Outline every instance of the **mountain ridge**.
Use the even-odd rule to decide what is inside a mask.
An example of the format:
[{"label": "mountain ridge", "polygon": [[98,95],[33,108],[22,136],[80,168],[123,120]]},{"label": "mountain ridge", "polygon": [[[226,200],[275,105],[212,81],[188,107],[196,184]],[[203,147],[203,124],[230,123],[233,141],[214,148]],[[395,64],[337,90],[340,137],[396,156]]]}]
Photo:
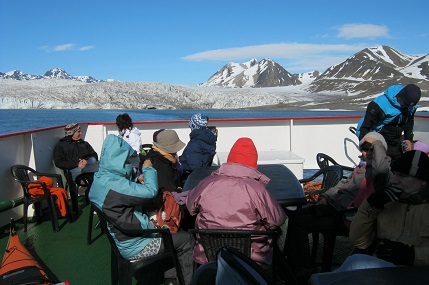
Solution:
[{"label": "mountain ridge", "polygon": [[[151,82],[126,82],[98,80],[91,77],[72,76],[61,69],[52,69],[41,76],[28,75],[20,71],[0,73],[0,108],[41,108],[130,109],[218,109],[271,108],[296,110],[315,109],[333,109],[364,110],[367,104],[375,95],[380,94],[390,85],[416,83],[425,95],[429,89],[429,55],[410,56],[386,46],[367,48],[351,56],[341,63],[332,66],[322,73],[315,71],[298,74],[292,74],[271,59],[264,59],[260,61],[253,59],[247,62],[238,64],[228,63],[211,77],[213,85],[188,86]],[[423,96],[419,105],[426,108],[429,104]]]},{"label": "mountain ridge", "polygon": [[15,70],[8,72],[4,73],[0,72],[0,78],[3,79],[22,80],[20,81],[26,80],[30,80],[53,79],[63,79],[88,83],[105,82],[105,80],[99,80],[94,78],[90,76],[73,76],[69,75],[66,71],[60,68],[52,68],[46,72],[42,75],[33,75],[25,73],[19,70]]}]

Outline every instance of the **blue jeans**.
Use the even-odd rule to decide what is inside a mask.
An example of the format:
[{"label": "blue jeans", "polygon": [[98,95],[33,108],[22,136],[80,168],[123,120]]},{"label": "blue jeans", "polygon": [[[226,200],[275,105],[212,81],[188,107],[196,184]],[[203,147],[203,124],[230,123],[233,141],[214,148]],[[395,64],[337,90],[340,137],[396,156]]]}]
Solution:
[{"label": "blue jeans", "polygon": [[[75,180],[78,175],[82,173],[83,168],[76,167],[76,168],[70,170],[72,177],[73,181]],[[89,166],[90,165],[94,164],[96,161],[95,157],[89,157],[87,161],[87,166],[86,164],[85,168]]]},{"label": "blue jeans", "polygon": [[340,267],[333,271],[338,272],[347,271],[361,269],[380,268],[385,267],[396,267],[394,264],[378,258],[376,257],[364,254],[356,254],[349,256]]}]

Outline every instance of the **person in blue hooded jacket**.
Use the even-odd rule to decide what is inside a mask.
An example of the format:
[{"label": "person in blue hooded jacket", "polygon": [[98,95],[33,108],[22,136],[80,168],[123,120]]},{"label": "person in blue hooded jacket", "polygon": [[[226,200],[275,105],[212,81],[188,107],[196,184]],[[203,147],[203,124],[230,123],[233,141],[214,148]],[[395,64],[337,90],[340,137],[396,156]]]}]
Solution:
[{"label": "person in blue hooded jacket", "polygon": [[387,151],[387,155],[392,158],[392,162],[402,154],[402,140],[406,140],[407,146],[404,150],[411,150],[413,138],[414,116],[418,107],[417,103],[421,100],[421,91],[419,87],[414,84],[409,84],[405,86],[399,85],[395,85],[391,86],[382,94],[368,104],[365,115],[360,121],[357,127],[357,135],[360,141],[368,132],[374,131],[379,132],[384,138],[388,146]]},{"label": "person in blue hooded jacket", "polygon": [[180,157],[180,161],[183,172],[181,179],[183,182],[192,171],[199,167],[209,165],[213,159],[216,152],[216,144],[217,138],[215,134],[207,127],[208,123],[208,117],[204,114],[199,113],[192,116],[189,122],[189,126],[191,130],[190,139],[181,156]]},{"label": "person in blue hooded jacket", "polygon": [[[94,179],[89,196],[90,201],[102,210],[106,215],[120,226],[124,228],[139,228],[146,229],[154,228],[153,224],[149,219],[141,205],[150,198],[154,198],[158,193],[157,172],[152,166],[151,160],[146,160],[143,164],[141,175],[133,180],[132,175],[132,166],[129,162],[129,158],[134,153],[134,149],[123,139],[112,134],[107,136],[103,143],[100,161],[99,170],[94,175]],[[155,255],[163,251],[163,245],[160,238],[144,237],[130,237],[126,236],[114,228],[110,228],[110,233],[114,238],[122,256],[127,259],[138,259],[149,256]],[[193,271],[192,255],[193,241],[193,236],[184,231],[173,234],[173,241],[182,269],[186,284],[190,284]],[[175,278],[175,271],[173,267],[164,273],[165,278]]]}]

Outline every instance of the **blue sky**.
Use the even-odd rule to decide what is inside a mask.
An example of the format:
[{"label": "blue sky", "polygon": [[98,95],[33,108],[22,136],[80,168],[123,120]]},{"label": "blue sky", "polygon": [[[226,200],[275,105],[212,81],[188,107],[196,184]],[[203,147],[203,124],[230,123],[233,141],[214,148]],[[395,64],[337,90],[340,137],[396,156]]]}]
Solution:
[{"label": "blue sky", "polygon": [[113,79],[125,81],[162,82],[167,83],[193,85],[204,82],[219,69],[229,62],[245,62],[253,58],[271,58],[293,74],[315,70],[324,71],[330,66],[338,63],[366,47],[387,45],[409,55],[428,54],[429,50],[429,6],[428,1],[414,0],[405,1],[389,0],[368,1],[326,0],[293,1],[269,0],[219,0],[215,1],[173,0],[104,1],[92,0],[80,1],[44,0],[40,1],[26,0],[16,1],[0,0],[0,73],[18,69],[26,73],[41,75],[51,68],[62,68],[72,75],[89,75],[99,79]]}]

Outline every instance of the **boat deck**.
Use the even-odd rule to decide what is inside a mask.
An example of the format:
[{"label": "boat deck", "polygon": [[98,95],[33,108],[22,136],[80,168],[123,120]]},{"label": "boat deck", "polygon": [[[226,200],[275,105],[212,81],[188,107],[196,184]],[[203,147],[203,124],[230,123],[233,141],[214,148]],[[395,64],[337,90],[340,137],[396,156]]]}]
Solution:
[{"label": "boat deck", "polygon": [[[16,229],[22,242],[37,260],[54,283],[68,280],[71,285],[100,284],[110,284],[110,245],[107,239],[100,235],[100,230],[93,231],[93,238],[94,242],[90,245],[87,245],[87,232],[89,212],[89,208],[83,202],[83,197],[81,197],[80,210],[80,215],[73,223],[69,223],[66,219],[60,219],[61,230],[54,233],[48,216],[44,217],[40,224],[33,223],[29,223],[27,234],[23,230],[23,224],[22,220],[16,221]],[[0,234],[0,249],[6,249],[9,235],[9,226],[1,227]]]},{"label": "boat deck", "polygon": [[[84,197],[81,197],[79,205],[80,215],[74,222],[70,223],[65,219],[60,219],[60,226],[61,228],[59,232],[54,232],[46,212],[41,224],[29,223],[27,234],[23,230],[23,224],[22,220],[16,221],[16,229],[22,242],[37,260],[54,283],[61,282],[67,280],[73,285],[77,284],[80,285],[90,284],[99,285],[111,284],[110,275],[110,245],[108,241],[104,236],[100,234],[100,230],[93,230],[92,235],[93,243],[87,246],[87,232],[89,212],[89,207],[84,204]],[[339,238],[337,240],[333,263],[334,267],[342,263],[352,248],[347,238]],[[0,229],[0,248],[6,249],[9,235],[9,226],[5,226]],[[281,249],[287,229],[287,222],[282,226],[283,234],[279,241],[279,245]],[[318,248],[318,260],[321,260],[323,239],[320,235],[320,245]],[[275,284],[282,284],[279,279]],[[94,226],[97,220],[95,216]]]}]

